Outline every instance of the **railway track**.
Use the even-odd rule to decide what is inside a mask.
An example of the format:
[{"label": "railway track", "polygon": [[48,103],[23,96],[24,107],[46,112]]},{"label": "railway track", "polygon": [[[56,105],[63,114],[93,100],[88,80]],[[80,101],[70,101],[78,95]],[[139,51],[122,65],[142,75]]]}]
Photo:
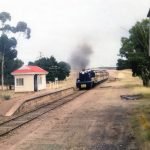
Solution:
[{"label": "railway track", "polygon": [[0,123],[0,136],[2,136],[6,135],[11,132],[29,122],[55,109],[69,102],[79,96],[85,93],[87,91],[76,91],[76,92],[63,98],[57,100],[53,102],[50,102],[50,103],[40,107],[41,108],[36,109],[31,111],[15,117],[11,119],[4,122]]}]

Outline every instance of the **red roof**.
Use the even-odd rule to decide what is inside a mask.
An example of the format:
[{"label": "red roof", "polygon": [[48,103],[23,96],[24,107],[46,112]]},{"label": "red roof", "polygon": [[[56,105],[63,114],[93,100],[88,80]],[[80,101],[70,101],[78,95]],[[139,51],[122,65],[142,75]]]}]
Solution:
[{"label": "red roof", "polygon": [[47,74],[48,72],[41,68],[37,66],[24,66],[16,70],[11,73],[12,75],[17,74]]}]

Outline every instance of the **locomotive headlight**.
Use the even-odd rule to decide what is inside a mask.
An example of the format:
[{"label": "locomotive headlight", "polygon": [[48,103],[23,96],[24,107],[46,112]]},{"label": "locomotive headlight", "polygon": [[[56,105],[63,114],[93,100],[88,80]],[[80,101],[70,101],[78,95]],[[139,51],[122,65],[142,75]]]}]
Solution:
[{"label": "locomotive headlight", "polygon": [[77,80],[77,82],[80,82],[80,80]]}]

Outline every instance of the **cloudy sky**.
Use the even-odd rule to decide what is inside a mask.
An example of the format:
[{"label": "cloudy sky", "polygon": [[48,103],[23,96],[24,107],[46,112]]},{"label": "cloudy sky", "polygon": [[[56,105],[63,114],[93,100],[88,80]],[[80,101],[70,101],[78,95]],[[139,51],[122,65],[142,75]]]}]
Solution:
[{"label": "cloudy sky", "polygon": [[18,58],[22,59],[27,65],[27,61],[33,61],[39,58],[41,51],[43,56],[48,57],[52,55],[59,61],[69,61],[72,53],[76,48],[79,45],[83,43],[87,43],[91,46],[93,50],[93,54],[91,56],[91,60],[90,67],[107,66],[115,66],[117,61],[120,46],[120,38],[123,36],[128,36],[128,31],[134,24],[147,16],[148,11],[150,7],[150,0],[0,0],[0,12],[5,11],[10,13],[12,17],[12,24],[14,24],[18,21],[25,21],[32,30],[31,39],[26,40],[21,37],[20,36],[17,49],[18,51]]}]

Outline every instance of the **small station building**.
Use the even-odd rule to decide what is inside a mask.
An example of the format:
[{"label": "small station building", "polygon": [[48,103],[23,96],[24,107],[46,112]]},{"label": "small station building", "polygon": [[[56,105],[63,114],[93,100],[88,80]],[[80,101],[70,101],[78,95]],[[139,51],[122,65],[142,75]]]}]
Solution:
[{"label": "small station building", "polygon": [[48,74],[48,72],[41,68],[37,66],[24,66],[16,70],[11,73],[14,77],[15,88],[15,92],[26,92],[37,91],[41,90],[46,89],[46,74]]}]

